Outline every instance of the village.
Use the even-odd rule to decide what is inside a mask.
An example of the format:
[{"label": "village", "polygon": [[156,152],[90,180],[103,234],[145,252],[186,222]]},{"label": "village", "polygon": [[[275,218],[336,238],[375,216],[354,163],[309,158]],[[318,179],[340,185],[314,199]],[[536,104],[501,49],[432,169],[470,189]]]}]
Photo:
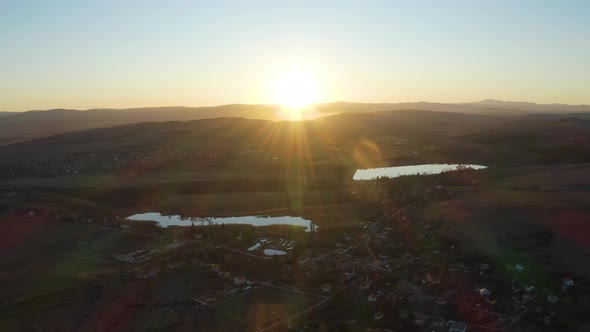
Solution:
[{"label": "village", "polygon": [[[161,228],[145,223],[70,215],[68,220],[54,215],[48,216],[69,223],[84,223],[90,227],[114,229],[118,232],[159,239],[157,246],[135,246],[107,257],[118,272],[121,283],[147,282],[168,285],[171,279],[187,278],[184,285],[176,285],[169,295],[157,294],[145,295],[134,304],[150,310],[158,310],[168,324],[178,324],[189,316],[201,321],[230,321],[248,330],[271,331],[282,330],[313,331],[323,328],[356,331],[498,331],[557,330],[568,308],[576,302],[576,282],[570,275],[554,280],[548,285],[536,285],[531,272],[532,266],[517,261],[495,262],[463,252],[453,243],[438,235],[438,225],[414,220],[410,206],[386,213],[375,221],[363,221],[346,230],[312,226],[308,228],[282,225],[261,227],[227,224]],[[265,307],[271,314],[254,319],[245,313],[230,308],[265,304],[268,300],[274,305]],[[58,244],[59,250],[81,253],[87,242],[71,239]],[[38,210],[29,210],[28,215],[45,214]],[[195,287],[195,279],[204,281]]]},{"label": "village", "polygon": [[144,151],[112,152],[96,153],[81,153],[74,155],[66,156],[44,155],[27,158],[23,160],[7,160],[0,164],[0,176],[7,179],[23,176],[45,176],[68,175],[76,175],[94,173],[101,173],[118,170],[123,168],[144,166],[176,161],[207,162],[214,161],[220,158],[220,154],[215,151],[195,151],[184,149],[152,149]]}]

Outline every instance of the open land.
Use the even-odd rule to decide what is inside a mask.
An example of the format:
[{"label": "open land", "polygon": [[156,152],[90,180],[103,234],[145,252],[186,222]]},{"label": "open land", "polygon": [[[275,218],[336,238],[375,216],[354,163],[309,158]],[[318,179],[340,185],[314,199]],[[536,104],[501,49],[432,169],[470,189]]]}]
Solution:
[{"label": "open land", "polygon": [[[470,331],[583,331],[588,328],[590,231],[590,123],[581,118],[517,116],[417,111],[397,111],[356,114],[341,114],[303,122],[277,122],[237,118],[135,124],[70,133],[0,147],[0,222],[2,226],[0,316],[0,330],[79,331],[208,330],[230,331],[337,330],[448,331],[454,322],[467,325]],[[249,215],[300,216],[318,225],[312,232],[293,226],[208,225],[196,222],[194,226],[161,228],[154,223],[125,220],[127,216],[145,211],[200,218]],[[488,165],[486,170],[462,170],[443,174],[362,181],[351,180],[356,169],[427,163],[463,163]],[[266,256],[263,249],[283,250],[286,256]]]}]

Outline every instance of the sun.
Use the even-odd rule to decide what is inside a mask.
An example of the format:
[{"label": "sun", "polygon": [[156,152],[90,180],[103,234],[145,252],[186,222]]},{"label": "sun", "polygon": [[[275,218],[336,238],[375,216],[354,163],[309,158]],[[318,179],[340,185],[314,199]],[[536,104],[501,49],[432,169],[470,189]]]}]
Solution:
[{"label": "sun", "polygon": [[305,109],[319,100],[319,89],[317,80],[307,71],[300,69],[290,69],[292,70],[286,71],[277,78],[275,85],[275,102],[283,107],[284,111],[288,112],[288,118],[295,120],[301,120],[304,116]]}]

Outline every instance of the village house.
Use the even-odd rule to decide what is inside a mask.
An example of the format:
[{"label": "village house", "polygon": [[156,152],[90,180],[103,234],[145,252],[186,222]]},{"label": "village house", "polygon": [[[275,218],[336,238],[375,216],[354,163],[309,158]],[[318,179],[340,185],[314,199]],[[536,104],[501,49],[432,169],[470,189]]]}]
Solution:
[{"label": "village house", "polygon": [[450,321],[446,324],[449,325],[450,325],[449,331],[452,332],[466,332],[468,328],[467,324],[463,322],[451,321]]},{"label": "village house", "polygon": [[427,273],[426,277],[426,281],[432,285],[436,285],[440,284],[440,278],[437,276],[431,273]]},{"label": "village house", "polygon": [[368,300],[369,303],[374,303],[378,300],[378,296],[375,292],[374,294],[369,295]]},{"label": "village house", "polygon": [[573,279],[569,277],[564,277],[562,281],[562,290],[565,291],[569,288],[573,286],[574,284],[574,283]]},{"label": "village house", "polygon": [[246,277],[243,275],[238,275],[240,276],[235,276],[233,280],[234,284],[234,285],[238,286],[242,286],[242,285],[246,284]]},{"label": "village house", "polygon": [[383,319],[384,315],[383,311],[380,311],[374,314],[374,320],[377,321]]}]

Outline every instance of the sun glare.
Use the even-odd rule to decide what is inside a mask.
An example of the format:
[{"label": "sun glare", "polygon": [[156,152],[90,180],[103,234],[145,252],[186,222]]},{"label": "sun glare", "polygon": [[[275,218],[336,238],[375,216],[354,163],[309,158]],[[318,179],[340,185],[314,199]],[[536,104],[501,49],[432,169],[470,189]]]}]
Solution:
[{"label": "sun glare", "polygon": [[275,88],[275,101],[284,108],[287,113],[288,111],[288,118],[294,120],[300,120],[304,118],[304,112],[306,108],[318,101],[319,97],[319,91],[318,84],[314,77],[308,73],[302,70],[291,70],[281,75],[277,80]]}]

